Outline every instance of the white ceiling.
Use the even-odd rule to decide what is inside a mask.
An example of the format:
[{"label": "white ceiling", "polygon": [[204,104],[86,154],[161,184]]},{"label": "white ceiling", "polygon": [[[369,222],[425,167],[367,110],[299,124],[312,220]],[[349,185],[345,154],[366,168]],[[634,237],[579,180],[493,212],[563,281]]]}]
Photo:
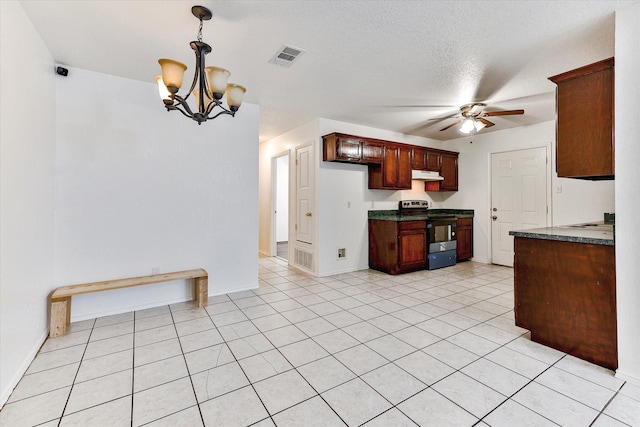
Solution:
[{"label": "white ceiling", "polygon": [[[486,111],[524,108],[523,116],[492,117],[495,126],[482,132],[487,132],[554,119],[554,85],[546,78],[614,55],[614,12],[627,6],[630,1],[471,1],[341,0],[299,1],[247,0],[206,1],[22,0],[22,4],[50,50],[57,63],[148,82],[159,72],[158,57],[178,59],[189,66],[184,82],[190,81],[195,59],[188,42],[197,38],[198,21],[191,13],[191,5],[200,4],[212,9],[213,19],[204,23],[203,40],[214,48],[207,58],[207,65],[218,65],[231,70],[231,81],[247,86],[245,101],[261,106],[260,141],[267,140],[318,116],[442,140],[461,137],[456,127],[442,133],[438,130],[455,120],[428,120],[453,115],[462,103],[487,102]],[[284,43],[307,50],[290,69],[270,64],[269,60]]]}]

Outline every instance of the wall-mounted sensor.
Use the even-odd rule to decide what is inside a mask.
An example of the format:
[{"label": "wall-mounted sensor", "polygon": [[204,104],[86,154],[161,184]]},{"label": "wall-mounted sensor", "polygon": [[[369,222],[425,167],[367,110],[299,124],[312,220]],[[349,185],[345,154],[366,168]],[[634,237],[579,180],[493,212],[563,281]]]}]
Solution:
[{"label": "wall-mounted sensor", "polygon": [[58,66],[56,69],[57,74],[61,75],[66,77],[68,74],[68,69],[67,69],[63,67]]}]

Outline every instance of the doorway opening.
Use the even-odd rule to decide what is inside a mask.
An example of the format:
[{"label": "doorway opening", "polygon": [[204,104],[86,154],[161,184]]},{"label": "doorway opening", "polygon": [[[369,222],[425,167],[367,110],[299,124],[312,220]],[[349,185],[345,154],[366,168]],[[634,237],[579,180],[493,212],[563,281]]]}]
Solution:
[{"label": "doorway opening", "polygon": [[288,151],[272,157],[272,201],[273,213],[271,255],[287,261],[289,260],[289,181],[290,153]]}]

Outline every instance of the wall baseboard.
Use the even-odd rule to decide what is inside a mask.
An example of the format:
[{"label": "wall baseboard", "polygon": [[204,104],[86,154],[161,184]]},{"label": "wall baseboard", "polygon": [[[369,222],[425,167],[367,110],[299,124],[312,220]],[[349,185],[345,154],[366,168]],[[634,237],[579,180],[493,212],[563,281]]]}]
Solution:
[{"label": "wall baseboard", "polygon": [[615,374],[615,378],[616,377],[635,385],[640,386],[640,377],[639,377],[622,372],[618,369]]},{"label": "wall baseboard", "polygon": [[40,349],[44,343],[48,336],[49,332],[48,327],[44,333],[36,342],[36,344],[29,353],[26,359],[10,381],[5,390],[2,390],[0,396],[0,409],[5,405],[11,394],[22,378],[37,355]]}]

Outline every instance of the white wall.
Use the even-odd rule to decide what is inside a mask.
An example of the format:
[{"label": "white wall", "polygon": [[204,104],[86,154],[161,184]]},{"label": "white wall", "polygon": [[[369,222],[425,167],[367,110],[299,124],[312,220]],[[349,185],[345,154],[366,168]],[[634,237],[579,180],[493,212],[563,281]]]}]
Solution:
[{"label": "white wall", "polygon": [[[54,286],[147,275],[156,267],[160,273],[199,268],[209,271],[209,295],[258,287],[257,258],[258,213],[255,205],[258,199],[258,106],[244,104],[235,117],[223,116],[200,125],[179,113],[165,111],[153,83],[146,83],[70,67],[68,77],[57,81],[57,203],[55,221],[55,255]],[[72,319],[77,320],[191,299],[192,283],[180,282],[159,284],[74,297]]]},{"label": "white wall", "polygon": [[276,210],[276,241],[281,242],[288,241],[289,237],[289,175],[290,162],[289,155],[284,155],[276,158],[277,166],[276,188],[277,193]]},{"label": "white wall", "polygon": [[55,141],[55,78],[53,58],[26,15],[19,2],[2,0],[0,4],[0,105],[0,368],[0,407],[6,401],[47,335],[47,297],[53,283],[54,219],[55,198],[54,189]]},{"label": "white wall", "polygon": [[[293,183],[295,179],[295,148],[307,144],[314,144],[317,137],[317,119],[268,141],[261,143],[259,149],[259,198],[260,202],[259,223],[259,252],[266,256],[276,255],[271,253],[272,211],[272,158],[288,152],[291,157],[289,172],[291,198],[295,194]],[[294,204],[289,203],[289,212],[292,219],[290,223],[294,222],[292,215],[294,214],[293,208]],[[294,232],[292,224],[289,230],[290,241],[294,241]],[[290,250],[293,245],[289,244]]]},{"label": "white wall", "polygon": [[638,166],[640,158],[640,123],[637,119],[640,115],[640,82],[637,75],[640,65],[640,58],[637,47],[640,42],[640,4],[636,3],[616,13],[615,93],[616,181],[616,263],[619,367],[616,375],[640,385],[640,309],[640,264],[637,257],[640,252],[640,223],[637,218],[640,207],[640,170]]},{"label": "white wall", "polygon": [[[322,151],[321,136],[335,132],[442,149],[449,149],[442,142],[354,124],[325,119],[319,119],[318,152],[319,173],[317,181],[318,203],[318,275],[323,276],[368,268],[368,229],[367,216],[369,210],[377,210],[398,209],[398,201],[406,199],[432,200],[434,208],[441,207],[445,196],[424,192],[424,182],[414,180],[412,190],[368,190],[368,169],[366,165],[357,165],[322,161]],[[337,248],[346,248],[347,259],[337,260]]]},{"label": "white wall", "polygon": [[[471,144],[469,136],[446,142],[449,149],[460,152],[459,161],[459,191],[451,195],[443,205],[448,208],[466,208],[475,210],[474,227],[474,260],[481,262],[490,262],[491,214],[490,179],[491,175],[490,164],[491,153],[501,152],[536,147],[548,146],[552,172],[550,218],[550,225],[562,225],[593,221],[602,221],[604,212],[614,212],[614,181],[592,181],[563,178],[558,178],[555,169],[555,121],[475,135]],[[555,193],[555,187],[562,185],[562,193]]]}]

